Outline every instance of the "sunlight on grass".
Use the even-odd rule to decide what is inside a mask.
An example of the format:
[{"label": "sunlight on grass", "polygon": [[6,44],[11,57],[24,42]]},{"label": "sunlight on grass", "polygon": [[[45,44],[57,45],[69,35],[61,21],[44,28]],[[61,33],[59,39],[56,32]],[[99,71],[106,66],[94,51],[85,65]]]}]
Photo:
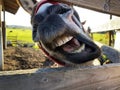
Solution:
[{"label": "sunlight on grass", "polygon": [[104,33],[94,33],[93,36],[93,40],[96,41],[97,41],[104,44],[109,45],[109,38],[108,34]]},{"label": "sunlight on grass", "polygon": [[32,30],[20,29],[11,29],[7,28],[6,32],[7,30],[6,34],[7,32],[7,37],[10,36],[8,37],[12,36],[16,36],[17,41],[21,41],[30,43],[34,43],[32,39]]},{"label": "sunlight on grass", "polygon": [[[37,48],[38,50],[38,46],[34,43],[32,39],[32,30],[28,29],[21,29],[7,28],[6,32],[7,34],[7,41],[8,40],[12,41],[10,40],[12,39],[8,38],[8,37],[12,37],[11,36],[17,39],[16,40],[16,41],[26,43],[31,43],[35,44],[33,47],[33,48]],[[108,39],[109,41],[109,35],[106,33],[94,33],[93,36],[93,40],[96,41],[97,41],[104,44],[108,45],[109,43]]]}]

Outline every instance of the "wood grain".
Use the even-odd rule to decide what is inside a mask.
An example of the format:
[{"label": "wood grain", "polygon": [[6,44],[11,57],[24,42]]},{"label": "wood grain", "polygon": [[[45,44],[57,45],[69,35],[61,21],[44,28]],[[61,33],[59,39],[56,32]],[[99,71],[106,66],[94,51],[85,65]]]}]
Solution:
[{"label": "wood grain", "polygon": [[109,0],[55,0],[53,1],[57,1],[69,4],[74,5],[85,8],[97,11],[101,12],[115,15],[120,16],[120,10],[119,12],[120,8],[120,1],[118,0],[110,0],[110,2],[106,3],[108,2],[105,2]]},{"label": "wood grain", "polygon": [[3,64],[4,66],[3,61],[4,61],[3,58],[3,42],[2,39],[3,41],[2,36],[2,30],[1,21],[1,17],[2,5],[0,5],[0,70],[3,70]]},{"label": "wood grain", "polygon": [[69,68],[61,67],[63,68],[45,69],[38,69],[15,71],[4,71],[0,72],[0,90],[117,90],[115,89],[119,90],[120,88],[120,71],[119,73],[120,68],[120,64],[111,64],[109,65],[93,67],[89,67],[85,68],[81,67],[75,68]]}]

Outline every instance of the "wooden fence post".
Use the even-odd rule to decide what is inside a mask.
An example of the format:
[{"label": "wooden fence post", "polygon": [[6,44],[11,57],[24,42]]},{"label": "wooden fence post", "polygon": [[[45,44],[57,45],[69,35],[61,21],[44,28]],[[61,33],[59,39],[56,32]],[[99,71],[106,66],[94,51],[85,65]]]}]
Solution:
[{"label": "wooden fence post", "polygon": [[3,67],[4,63],[3,65],[3,43],[2,34],[2,30],[1,25],[2,27],[1,22],[1,17],[2,5],[0,5],[0,70],[3,70],[4,65]]},{"label": "wooden fence post", "polygon": [[0,71],[3,70],[4,65],[3,67],[4,64],[3,63],[4,60],[3,59],[3,48],[2,35],[2,30],[0,26]]},{"label": "wooden fence post", "polygon": [[116,31],[116,36],[114,48],[118,50],[119,52],[120,50],[120,30]]},{"label": "wooden fence post", "polygon": [[2,24],[2,29],[3,41],[3,49],[6,49],[7,47],[7,45],[6,40],[7,42],[6,37],[6,30],[5,21],[3,21]]}]

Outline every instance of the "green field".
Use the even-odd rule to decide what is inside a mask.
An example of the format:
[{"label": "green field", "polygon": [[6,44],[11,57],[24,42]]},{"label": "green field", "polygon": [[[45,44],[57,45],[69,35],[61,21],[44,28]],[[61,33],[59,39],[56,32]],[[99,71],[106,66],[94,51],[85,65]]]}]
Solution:
[{"label": "green field", "polygon": [[100,43],[110,46],[108,45],[114,46],[115,38],[116,37],[115,32],[112,36],[111,34],[111,40],[108,39],[110,39],[110,35],[109,32],[106,32],[102,33],[94,33],[93,36],[93,40],[96,41],[100,42]]},{"label": "green field", "polygon": [[17,41],[21,41],[30,43],[34,43],[32,39],[32,30],[26,29],[12,29],[14,28],[10,29],[12,28],[7,28],[6,33],[9,41],[9,37],[15,37]]},{"label": "green field", "polygon": [[[11,42],[11,38],[8,37],[12,37],[17,38],[15,39],[19,42],[28,43],[33,43],[34,44],[33,40],[32,39],[32,30],[28,29],[17,29],[11,28],[7,28],[6,33],[7,31],[7,40],[10,40]],[[104,44],[108,45],[109,40],[108,42],[109,39],[107,38],[109,38],[107,33],[94,33],[93,36],[93,40],[96,41],[97,41]]]},{"label": "green field", "polygon": [[[32,48],[38,49],[38,48],[37,44],[34,43],[32,39],[32,30],[28,29],[20,29],[12,28],[8,28],[6,29],[7,41],[10,41],[12,44],[12,46],[19,46],[17,45],[21,46],[34,47]],[[16,41],[16,43],[13,42]]]},{"label": "green field", "polygon": [[108,45],[109,43],[108,44],[109,40],[108,42],[109,38],[107,34],[102,34],[96,33],[94,34],[93,35],[93,40],[96,41],[97,41],[104,44]]}]

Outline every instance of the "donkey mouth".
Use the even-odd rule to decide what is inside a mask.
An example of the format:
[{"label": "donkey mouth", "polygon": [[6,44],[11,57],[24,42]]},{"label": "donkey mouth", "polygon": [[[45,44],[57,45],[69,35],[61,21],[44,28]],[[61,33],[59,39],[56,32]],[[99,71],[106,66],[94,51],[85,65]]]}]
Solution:
[{"label": "donkey mouth", "polygon": [[[47,54],[45,55],[49,55],[47,56],[54,61],[60,64],[60,65],[64,65],[68,64],[72,65],[73,64],[79,64],[95,59],[93,58],[97,58],[100,54],[100,49],[91,41],[85,39],[87,38],[83,38],[80,36],[76,37],[72,36],[65,36],[63,37],[65,38],[61,37],[54,39],[55,40],[51,43],[48,44],[50,45],[44,46],[44,44],[41,44],[42,46],[43,51]],[[52,46],[52,48],[48,47],[51,46]]]},{"label": "donkey mouth", "polygon": [[65,51],[64,52],[72,54],[73,53],[80,53],[84,52],[89,53],[93,51],[94,51],[94,47],[93,49],[90,45],[83,43],[85,42],[80,41],[76,38],[72,36],[68,36],[64,37],[65,38],[55,40],[54,44],[55,42],[55,47],[57,50],[58,48],[63,50],[61,51]]}]

